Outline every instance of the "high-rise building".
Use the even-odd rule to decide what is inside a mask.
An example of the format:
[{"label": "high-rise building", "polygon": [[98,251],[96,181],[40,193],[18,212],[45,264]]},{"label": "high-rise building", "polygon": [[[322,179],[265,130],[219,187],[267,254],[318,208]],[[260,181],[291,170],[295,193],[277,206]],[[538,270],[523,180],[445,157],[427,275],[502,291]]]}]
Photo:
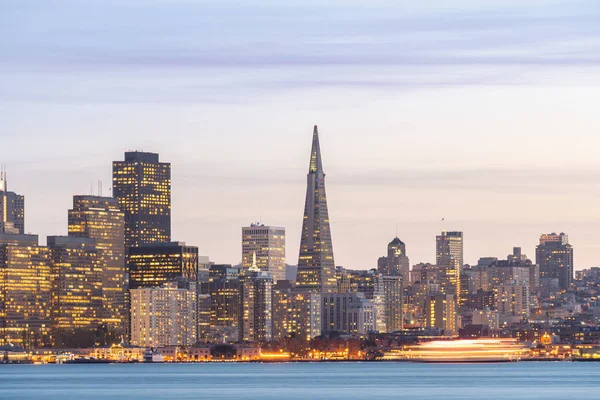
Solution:
[{"label": "high-rise building", "polygon": [[24,235],[0,234],[0,345],[5,345],[10,343],[27,347],[38,347],[51,344],[51,303],[52,273],[49,254],[47,247],[38,245],[38,235]]},{"label": "high-rise building", "polygon": [[375,282],[374,302],[376,310],[376,330],[380,332],[391,332],[398,331],[403,329],[403,276],[391,276],[377,275]]},{"label": "high-rise building", "polygon": [[568,288],[571,284],[573,279],[573,246],[569,244],[568,237],[565,233],[556,234],[554,233],[541,235],[539,244],[536,248],[536,264],[539,265],[540,280],[558,279],[559,288],[563,290]]},{"label": "high-rise building", "polygon": [[96,240],[96,247],[101,253],[103,260],[102,281],[103,321],[107,326],[122,332],[124,328],[126,311],[125,306],[126,275],[124,253],[124,215],[119,209],[118,201],[111,197],[87,196],[77,196],[73,196],[73,208],[68,211],[69,237],[86,237]]},{"label": "high-rise building", "polygon": [[[54,281],[52,287],[52,326],[56,345],[60,347],[73,343],[74,337],[80,333],[88,337],[93,337],[92,332],[100,326],[103,317],[102,276],[104,260],[102,254],[96,247],[96,240],[84,237],[48,236],[47,243],[49,248]],[[93,345],[92,341],[87,345]]]},{"label": "high-rise building", "polygon": [[515,323],[520,321],[529,317],[530,313],[530,294],[528,285],[518,284],[506,284],[496,287],[496,308],[500,315],[500,322]]},{"label": "high-rise building", "polygon": [[164,283],[180,279],[195,281],[197,280],[198,265],[198,248],[195,246],[189,246],[182,242],[160,242],[162,243],[145,244],[138,247],[131,247],[127,258],[127,262],[129,269],[129,289],[135,289],[141,287],[149,287],[160,286]]},{"label": "high-rise building", "polygon": [[460,304],[461,284],[460,276],[463,263],[463,233],[455,231],[450,232],[442,231],[441,235],[436,237],[436,263],[440,269],[442,287],[444,294],[453,294],[458,304]]},{"label": "high-rise building", "polygon": [[197,310],[196,314],[197,320],[197,340],[200,342],[207,341],[209,338],[210,329],[211,309],[211,298],[210,294],[197,294]]},{"label": "high-rise building", "polygon": [[113,161],[113,195],[118,200],[120,210],[124,213],[125,227],[125,249],[155,242],[169,242],[171,238],[171,167],[170,163],[159,162],[159,154],[134,151],[135,152],[126,152],[124,161]]},{"label": "high-rise building", "polygon": [[375,331],[375,308],[373,300],[366,299],[362,293],[324,293],[322,296],[321,321],[322,323],[321,328],[322,332],[338,332],[350,334],[365,334]]},{"label": "high-rise building", "polygon": [[239,325],[240,301],[240,268],[229,265],[215,264],[210,266],[209,271],[209,281],[203,284],[202,292],[210,295],[210,322],[211,336],[217,340],[224,341],[236,341],[239,336],[238,323]]},{"label": "high-rise building", "polygon": [[330,292],[336,290],[335,267],[329,218],[325,188],[325,175],[323,171],[317,125],[314,130],[307,182],[307,188],[301,237],[297,276],[297,288],[304,290],[310,290],[318,292]]},{"label": "high-rise building", "polygon": [[24,225],[25,221],[24,206],[24,196],[8,191],[7,182],[7,174],[4,167],[0,173],[0,233],[15,234],[24,234]]},{"label": "high-rise building", "polygon": [[381,257],[378,261],[378,272],[383,275],[388,276],[402,276],[405,282],[409,282],[410,266],[409,260],[406,254],[406,248],[405,243],[401,241],[397,236],[388,244],[387,253],[387,257]]},{"label": "high-rise building", "polygon": [[239,315],[239,339],[243,341],[254,342],[264,342],[272,340],[272,296],[273,280],[268,273],[260,270],[256,264],[256,257],[254,257],[253,265],[248,269],[242,272],[240,276],[240,305],[241,309]]},{"label": "high-rise building", "polygon": [[457,303],[454,295],[436,294],[428,297],[425,308],[426,320],[426,327],[437,328],[444,331],[447,336],[457,332]]},{"label": "high-rise building", "polygon": [[131,289],[131,344],[137,346],[154,347],[177,346],[190,346],[196,343],[196,331],[197,327],[196,318],[196,289],[194,285],[191,287],[179,288],[176,282],[169,282],[160,287],[151,287]]},{"label": "high-rise building", "polygon": [[259,269],[271,275],[274,281],[285,280],[285,228],[280,227],[268,226],[258,223],[254,223],[249,226],[242,228],[242,266],[244,270],[249,269],[252,265],[254,255],[256,255],[256,263]]}]

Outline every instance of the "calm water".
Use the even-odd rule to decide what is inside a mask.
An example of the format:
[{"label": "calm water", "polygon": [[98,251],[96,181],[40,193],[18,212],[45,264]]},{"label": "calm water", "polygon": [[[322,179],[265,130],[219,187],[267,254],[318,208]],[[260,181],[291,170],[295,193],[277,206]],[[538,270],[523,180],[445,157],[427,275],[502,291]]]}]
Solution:
[{"label": "calm water", "polygon": [[0,365],[0,399],[237,399],[363,399],[367,398],[402,399],[496,399],[600,399],[600,363],[535,362],[505,364],[417,364],[395,363],[209,364],[41,365]]}]

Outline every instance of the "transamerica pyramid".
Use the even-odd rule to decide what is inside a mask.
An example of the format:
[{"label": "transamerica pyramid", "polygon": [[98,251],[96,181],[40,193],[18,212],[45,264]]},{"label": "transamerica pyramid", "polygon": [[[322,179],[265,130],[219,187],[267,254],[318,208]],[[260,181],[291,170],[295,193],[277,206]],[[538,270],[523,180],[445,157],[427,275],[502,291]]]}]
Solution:
[{"label": "transamerica pyramid", "polygon": [[335,267],[325,187],[325,175],[323,171],[317,126],[314,127],[309,169],[307,177],[307,188],[301,236],[296,287],[302,289],[317,292],[331,292],[336,290]]}]

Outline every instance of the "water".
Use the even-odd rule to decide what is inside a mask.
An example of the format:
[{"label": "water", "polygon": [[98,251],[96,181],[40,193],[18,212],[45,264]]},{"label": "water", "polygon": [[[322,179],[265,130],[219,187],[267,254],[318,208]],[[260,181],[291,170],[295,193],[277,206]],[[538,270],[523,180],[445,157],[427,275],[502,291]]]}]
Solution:
[{"label": "water", "polygon": [[600,398],[600,363],[544,362],[524,362],[496,364],[423,364],[401,363],[296,363],[274,364],[123,364],[97,365],[0,365],[0,399],[122,399],[179,399],[300,399],[304,400],[333,399],[470,399],[503,400]]}]

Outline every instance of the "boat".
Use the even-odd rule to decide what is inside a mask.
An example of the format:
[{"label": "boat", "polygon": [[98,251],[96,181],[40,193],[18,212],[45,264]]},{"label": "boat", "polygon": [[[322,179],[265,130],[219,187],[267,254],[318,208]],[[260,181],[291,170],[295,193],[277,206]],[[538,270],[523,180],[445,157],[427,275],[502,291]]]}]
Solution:
[{"label": "boat", "polygon": [[159,351],[151,349],[148,349],[144,354],[144,362],[147,363],[162,363],[165,361],[164,357]]},{"label": "boat", "polygon": [[489,338],[491,339],[459,340],[442,340],[420,343],[416,345],[407,346],[396,351],[391,351],[384,354],[383,360],[398,360],[429,363],[450,363],[509,362],[520,361],[528,350],[524,345],[512,339]]}]

